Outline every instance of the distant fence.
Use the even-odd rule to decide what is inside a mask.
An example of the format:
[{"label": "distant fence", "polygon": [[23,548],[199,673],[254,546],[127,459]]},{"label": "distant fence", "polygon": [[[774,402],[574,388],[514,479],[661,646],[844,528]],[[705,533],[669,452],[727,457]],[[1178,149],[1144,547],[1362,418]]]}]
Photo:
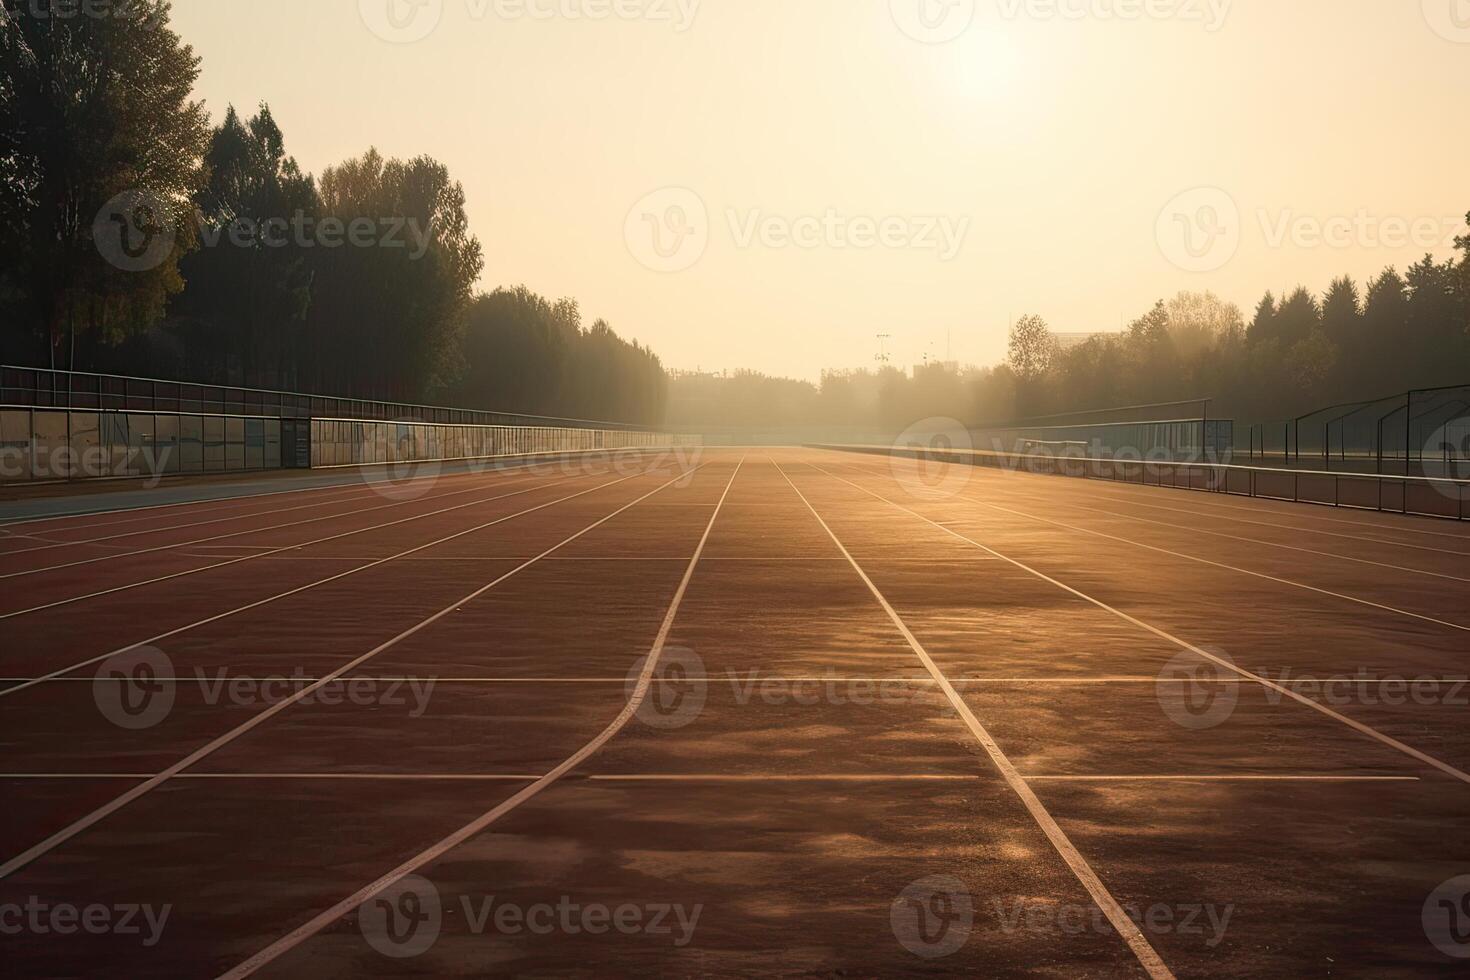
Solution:
[{"label": "distant fence", "polygon": [[0,366],[0,405],[11,406],[67,408],[273,418],[344,418],[388,421],[405,419],[440,424],[575,428],[643,432],[647,427],[630,424],[349,398],[235,386],[226,386],[27,367]]},{"label": "distant fence", "polygon": [[1236,448],[1236,457],[1289,467],[1306,466],[1331,471],[1352,471],[1460,478],[1470,477],[1470,384],[1431,389],[1420,389],[1372,400],[1330,406],[1295,419],[1252,425],[1248,431],[1248,445]]},{"label": "distant fence", "polygon": [[1045,475],[1065,476],[1278,500],[1460,520],[1470,519],[1470,480],[1251,466],[1205,462],[1105,459],[1076,454],[1031,453],[1025,454],[973,450],[961,452],[913,446],[816,445],[815,448],[938,461],[950,464],[993,467]]},{"label": "distant fence", "polygon": [[1199,399],[1187,401],[1117,407],[1020,420],[1011,424],[971,426],[968,434],[973,444],[1001,452],[1025,452],[1032,449],[1084,448],[1088,454],[1099,456],[1135,455],[1169,459],[1214,459],[1227,460],[1234,446],[1235,432],[1234,421],[1210,418],[1210,399]]},{"label": "distant fence", "polygon": [[[442,408],[141,379],[7,367],[0,370],[0,483],[16,483],[243,472],[290,468],[321,468],[411,462],[434,462],[700,445],[699,436],[662,433],[627,425]],[[315,414],[330,408],[363,414]]]}]

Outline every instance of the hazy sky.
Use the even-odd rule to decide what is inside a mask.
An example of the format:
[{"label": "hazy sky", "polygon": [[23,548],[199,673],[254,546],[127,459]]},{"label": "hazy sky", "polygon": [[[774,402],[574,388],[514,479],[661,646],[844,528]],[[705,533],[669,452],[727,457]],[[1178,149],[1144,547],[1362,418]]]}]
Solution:
[{"label": "hazy sky", "polygon": [[1264,290],[1303,284],[1319,291],[1344,271],[1362,277],[1446,247],[1470,206],[1470,0],[175,0],[174,25],[204,58],[201,92],[215,115],[268,100],[298,161],[312,173],[374,145],[389,156],[433,155],[465,185],[473,229],[486,248],[485,286],[522,283],[553,297],[567,295],[656,350],[670,368],[749,368],[813,378],[825,367],[871,366],[883,333],[897,364],[944,356],[948,334],[956,360],[987,363],[1002,357],[1009,317],[1038,312],[1058,331],[1112,330],[1178,289],[1212,289],[1249,310]]}]

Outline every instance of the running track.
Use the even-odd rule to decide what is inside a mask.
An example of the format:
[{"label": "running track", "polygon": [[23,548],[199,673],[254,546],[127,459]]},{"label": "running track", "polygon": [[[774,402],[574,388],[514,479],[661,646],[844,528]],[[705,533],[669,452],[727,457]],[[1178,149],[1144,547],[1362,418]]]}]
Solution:
[{"label": "running track", "polygon": [[[1470,684],[1470,528],[1449,523],[819,451],[706,451],[694,467],[531,466],[393,487],[347,486],[0,525],[0,737],[6,805],[0,835],[0,954],[9,976],[356,976],[876,974],[1019,976],[1440,976],[1463,967],[1470,885],[1438,887],[1470,872]],[[56,907],[112,918],[131,905],[170,910],[161,931],[57,930]],[[468,913],[489,907],[629,910],[623,926],[577,912],[543,930]]]}]

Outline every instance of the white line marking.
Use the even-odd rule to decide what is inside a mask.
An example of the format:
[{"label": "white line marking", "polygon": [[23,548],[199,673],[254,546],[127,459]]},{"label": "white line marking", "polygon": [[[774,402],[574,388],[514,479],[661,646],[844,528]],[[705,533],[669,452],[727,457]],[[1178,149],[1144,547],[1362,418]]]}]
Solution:
[{"label": "white line marking", "polygon": [[[656,678],[654,683],[705,684],[747,684],[752,680],[777,684],[798,683],[852,683],[933,685],[933,677],[820,675],[794,676],[756,674],[749,676],[743,671],[727,677],[710,676],[673,679]],[[624,684],[625,677],[485,677],[383,676],[361,674],[350,677],[346,681],[363,680],[379,683],[433,683],[437,685],[491,685]],[[1011,684],[1072,685],[1160,684],[1158,676],[1058,677],[951,677],[950,682],[956,685]],[[1319,686],[1323,684],[1377,685],[1404,684],[1432,687],[1467,684],[1470,677],[1426,678],[1369,678],[1344,675],[1285,679],[1286,686]],[[0,683],[94,683],[96,678],[87,676],[0,677]],[[258,682],[288,680],[294,683],[314,683],[322,678],[292,675],[265,677],[230,674],[227,678],[233,682]],[[207,674],[193,677],[151,677],[150,683],[194,684],[203,682],[216,683],[218,679]]]},{"label": "white line marking", "polygon": [[1351,595],[1330,590],[1186,553],[1151,545],[1120,536],[1034,515],[973,498],[966,498],[977,504],[998,511],[1081,533],[1088,534],[1136,547],[1204,564],[1363,605],[1411,618],[1470,633],[1470,626],[1436,618]]},{"label": "white line marking", "polygon": [[1364,564],[1407,573],[1470,583],[1470,577],[1454,575],[1335,553],[1316,550],[1263,539],[1252,538],[1204,528],[1180,525],[1131,514],[1121,513],[1068,500],[1058,502],[1060,506],[1071,507],[1085,511],[1197,534],[1201,534],[1355,563]]},{"label": "white line marking", "polygon": [[[215,569],[266,558],[276,553],[290,551],[414,521],[510,497],[532,492],[538,489],[558,486],[576,478],[567,477],[560,480],[537,484],[514,493],[497,495],[390,522],[344,532],[304,542],[283,546],[276,551],[256,553],[162,576],[1,614],[0,621],[7,619],[147,586]],[[367,558],[345,558],[333,560],[356,561],[367,561]],[[501,486],[517,486],[523,483],[508,481]],[[430,497],[417,502],[432,501],[440,498]]]},{"label": "white line marking", "polygon": [[1173,974],[1134,922],[1122,909],[1031,788],[897,612],[798,487],[773,458],[773,464],[807,507],[851,565],[945,694],[950,704],[988,755],[1011,789],[1015,792],[1064,861],[1133,952],[1146,972],[1155,980],[1173,980]]},{"label": "white line marking", "polygon": [[[35,552],[70,546],[92,545],[127,537],[158,533],[162,531],[173,531],[237,520],[245,520],[259,516],[291,512],[315,507],[328,506],[372,497],[374,493],[370,487],[363,487],[351,493],[325,500],[316,500],[297,505],[223,516],[182,524],[171,524],[91,538],[68,541],[56,541],[32,535],[25,536],[34,540],[50,540],[50,543],[38,546],[4,551],[0,553],[6,555],[30,554]],[[77,528],[63,528],[57,530],[77,530]],[[200,541],[215,540],[214,538],[205,538]]]},{"label": "white line marking", "polygon": [[[1322,588],[1190,554],[1147,544],[1139,541],[993,504],[975,497],[960,495],[965,500],[974,504],[1004,513],[1084,534],[1088,534],[1131,546],[1231,571],[1288,586],[1336,598],[1461,631],[1470,632],[1469,626],[1425,615],[1351,595]],[[928,523],[948,533],[956,533],[951,529],[926,518],[922,518]],[[861,468],[856,469],[865,475],[874,476],[874,472]],[[810,465],[824,473],[829,472],[814,464]],[[842,479],[834,474],[827,474]]]},{"label": "white line marking", "polygon": [[[946,529],[952,535],[992,554],[1019,569],[1028,573],[1182,649],[1196,654],[1243,677],[1287,696],[1375,740],[1464,782],[1470,783],[1470,775],[1465,772],[1332,709],[1287,687],[1244,669],[1233,663],[1114,607],[973,539],[957,532]],[[923,521],[934,524],[929,518],[901,504],[842,477],[830,473],[815,463],[810,466]]]},{"label": "white line marking", "polygon": [[[79,669],[99,663],[117,655],[268,604],[350,576],[489,527],[633,478],[625,477],[475,526],[400,553],[373,561],[300,586],[173,629],[56,670],[17,687],[0,689],[0,699],[39,683],[54,680]],[[326,541],[368,531],[374,531],[447,512],[521,495],[571,481],[576,478],[569,478],[463,504],[442,510],[322,539]]]},{"label": "white line marking", "polygon": [[313,918],[221,976],[221,980],[236,980],[250,975],[313,936],[384,890],[468,840],[552,785],[593,755],[625,726],[645,700],[652,678],[683,599],[716,521],[744,462],[742,456],[713,512],[656,636],[634,690],[621,711],[603,731],[555,768],[496,807]]},{"label": "white line marking", "polygon": [[[814,782],[874,783],[887,782],[979,782],[988,777],[978,773],[952,774],[879,773],[845,774],[824,773],[666,774],[593,774],[578,778],[588,781],[623,782],[805,783]],[[533,774],[317,772],[225,772],[185,773],[174,775],[174,781],[324,781],[491,782],[536,782],[544,777]],[[1419,776],[1258,774],[1238,775],[1189,774],[1185,775],[1050,775],[1023,773],[1027,781],[1115,782],[1122,781],[1169,782],[1420,782]],[[121,780],[134,781],[156,778],[157,773],[21,773],[0,773],[0,780],[75,781]]]},{"label": "white line marking", "polygon": [[[0,866],[0,879],[6,878],[48,852],[186,770],[328,684],[334,682],[376,656],[448,616],[538,561],[539,556],[505,573],[339,668],[319,681],[266,708],[148,780],[77,820],[67,827]],[[681,473],[657,488],[616,510],[565,539],[543,553],[548,554],[579,538],[631,508],[640,502],[684,478]],[[632,479],[632,476],[572,496],[577,496]],[[532,509],[539,510],[561,501],[554,501]]]},{"label": "white line marking", "polygon": [[[1470,543],[1470,535],[1454,533],[1450,531],[1415,528],[1364,520],[1352,520],[1305,513],[1284,513],[1274,508],[1255,505],[1239,505],[1200,500],[1199,505],[1204,508],[1197,516],[1215,516],[1219,509],[1261,515],[1267,514],[1287,518],[1333,523],[1358,528],[1370,528],[1391,532],[1446,538]],[[1101,479],[1093,482],[1111,489],[1124,490],[1129,488],[1155,490],[1156,486]],[[1256,498],[1266,504],[1282,504],[1292,507],[1296,506],[1292,501],[1266,497]],[[1298,530],[1311,534],[1315,529],[1284,525],[1279,525],[1285,529]],[[1365,538],[1364,540],[1379,540],[1385,543],[1415,547],[1406,543],[1382,539]],[[1422,519],[1412,515],[1403,515],[1404,520],[1409,521]],[[1131,495],[1119,494],[1122,499],[1133,499]],[[1237,519],[1218,515],[1223,519],[1232,520]],[[1164,489],[1173,489],[1165,485]]]},{"label": "white line marking", "polygon": [[1266,774],[1220,775],[1197,774],[1137,775],[1059,775],[1027,774],[1026,778],[1031,781],[1074,782],[1124,782],[1128,781],[1151,782],[1386,782],[1421,782],[1418,776],[1350,775],[1295,775],[1291,774],[1273,775]]},{"label": "white line marking", "polygon": [[[14,572],[0,574],[0,580],[39,574],[103,562],[197,546],[208,542],[281,530],[403,506],[414,503],[422,503],[483,491],[486,487],[479,485],[450,491],[411,501],[397,501],[285,523],[212,536],[178,543],[126,551]],[[266,554],[280,553],[287,547],[263,549]],[[155,530],[149,530],[138,534],[158,533]],[[245,546],[215,546],[220,547],[249,547]],[[202,556],[208,559],[221,556]],[[370,493],[364,497],[374,496]]]},{"label": "white line marking", "polygon": [[[357,488],[360,481],[343,480],[318,486],[229,495],[202,499],[132,507],[123,507],[80,510],[57,514],[0,521],[0,531],[7,531],[11,528],[32,524],[71,520],[75,518],[127,514],[140,514],[148,511],[214,504],[232,504],[285,495]],[[67,529],[74,530],[98,527],[112,527],[149,519],[149,516],[116,521],[108,521],[82,525],[69,525]],[[434,477],[412,477],[408,482],[419,479],[430,479]],[[250,473],[240,472],[240,476],[248,477]]]},{"label": "white line marking", "polygon": [[[1133,506],[1182,514],[1196,517],[1285,530],[1302,534],[1313,534],[1387,546],[1455,556],[1470,557],[1470,552],[1412,544],[1380,537],[1360,535],[1237,517],[1210,510],[1199,511],[1187,508],[1150,503],[1136,499],[1136,495],[1116,492],[1099,494],[1111,499],[1124,506]],[[1114,489],[1105,481],[1089,480],[1089,490],[1093,487],[1106,490]],[[1463,536],[1449,535],[1463,540]]]}]

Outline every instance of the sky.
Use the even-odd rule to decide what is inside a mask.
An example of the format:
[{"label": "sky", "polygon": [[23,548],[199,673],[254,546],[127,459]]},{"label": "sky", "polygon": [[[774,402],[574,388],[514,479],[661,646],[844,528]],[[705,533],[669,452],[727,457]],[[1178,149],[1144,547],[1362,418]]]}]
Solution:
[{"label": "sky", "polygon": [[984,364],[1003,359],[1010,320],[1038,313],[1058,332],[1116,330],[1178,290],[1211,290],[1251,311],[1265,289],[1324,288],[1339,274],[1364,278],[1431,253],[1446,258],[1469,210],[1470,0],[175,0],[173,25],[204,59],[198,88],[215,118],[268,101],[298,162],[314,173],[374,146],[387,156],[438,158],[465,187],[471,226],[486,251],[482,288],[522,284],[551,297],[575,296],[585,313],[654,348],[669,369],[749,369],[815,380],[823,369],[873,367],[881,345],[901,367],[934,358]]}]

